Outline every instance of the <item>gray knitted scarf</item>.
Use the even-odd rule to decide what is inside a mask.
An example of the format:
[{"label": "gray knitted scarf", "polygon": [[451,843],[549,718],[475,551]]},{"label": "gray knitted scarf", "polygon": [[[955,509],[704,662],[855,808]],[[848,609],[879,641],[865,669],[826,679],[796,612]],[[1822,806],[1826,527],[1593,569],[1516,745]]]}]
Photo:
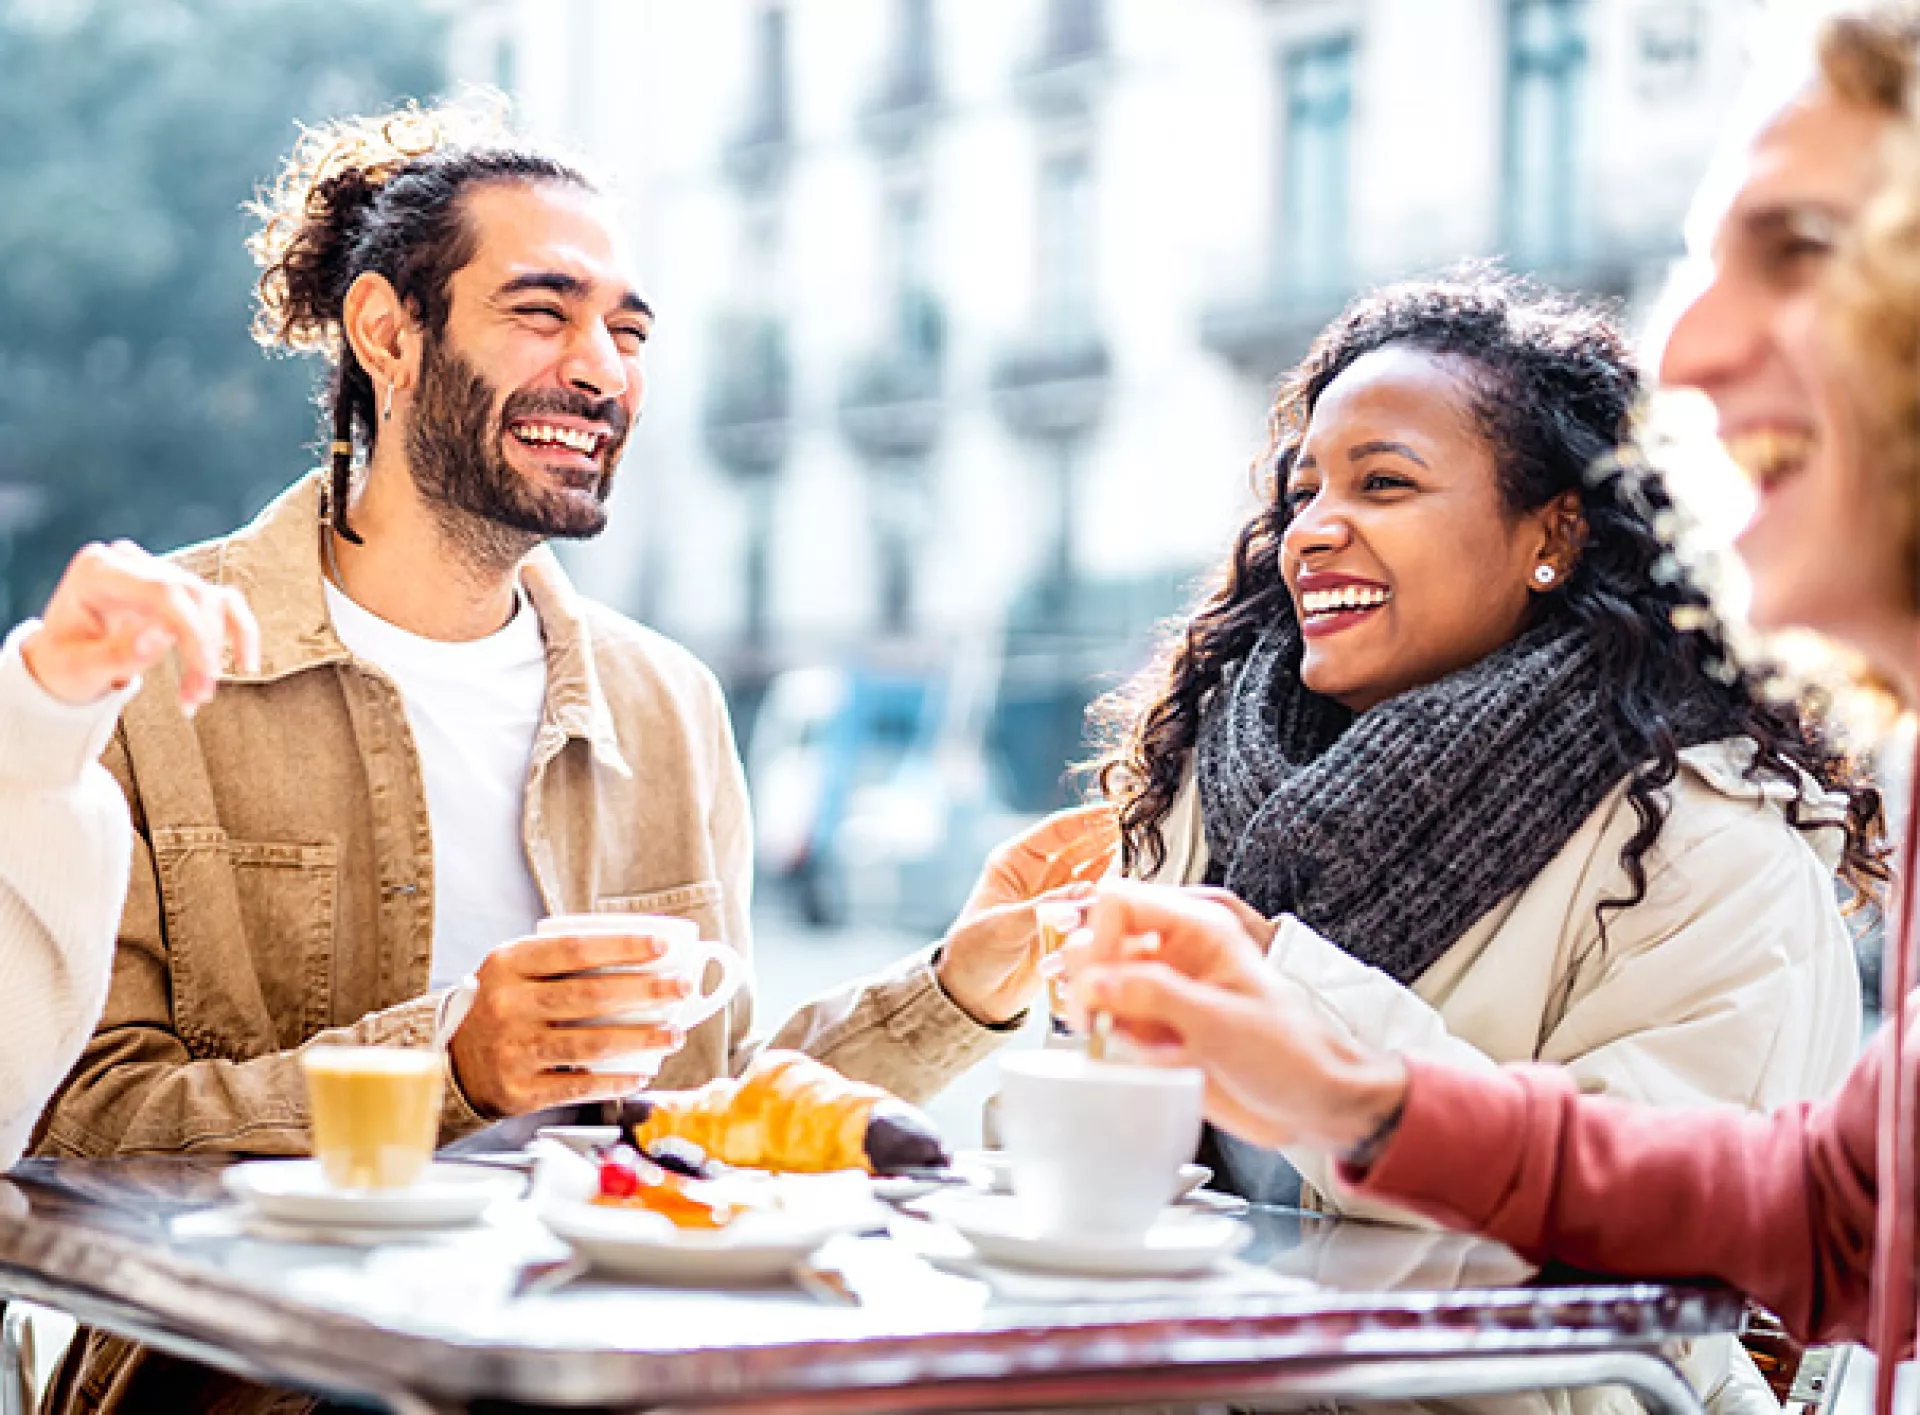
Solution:
[{"label": "gray knitted scarf", "polygon": [[[1203,710],[1196,752],[1198,784],[1212,877],[1267,915],[1291,913],[1358,959],[1409,985],[1496,903],[1535,877],[1635,764],[1624,750],[1592,642],[1571,625],[1540,624],[1473,666],[1384,702],[1359,716],[1306,689],[1299,676],[1302,643],[1298,622],[1287,612],[1228,677]],[[1714,738],[1712,707],[1699,697],[1668,710],[1681,746]]]}]

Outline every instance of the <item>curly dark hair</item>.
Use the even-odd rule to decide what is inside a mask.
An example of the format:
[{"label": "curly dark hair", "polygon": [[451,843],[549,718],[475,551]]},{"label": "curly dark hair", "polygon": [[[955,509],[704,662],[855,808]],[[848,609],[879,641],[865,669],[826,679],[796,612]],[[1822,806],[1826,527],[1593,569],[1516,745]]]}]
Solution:
[{"label": "curly dark hair", "polygon": [[336,533],[358,544],[347,518],[355,451],[369,456],[380,429],[375,387],[343,336],[344,298],[359,275],[374,271],[389,280],[408,309],[432,337],[443,333],[449,309],[449,282],[474,256],[477,238],[464,218],[463,197],[479,186],[499,182],[550,183],[599,190],[577,166],[550,154],[509,141],[497,111],[457,103],[433,110],[414,107],[305,130],[275,180],[249,207],[263,223],[248,245],[262,273],[258,282],[254,337],[268,348],[320,353],[335,366],[321,403],[331,437],[328,513]]},{"label": "curly dark hair", "polygon": [[1328,387],[1362,356],[1388,346],[1405,346],[1457,361],[1465,375],[1478,428],[1493,451],[1503,499],[1515,515],[1535,510],[1572,491],[1579,499],[1587,533],[1577,564],[1552,592],[1535,595],[1535,623],[1557,616],[1596,643],[1611,690],[1611,720],[1628,760],[1640,761],[1627,790],[1640,825],[1621,853],[1631,893],[1602,903],[1600,918],[1645,899],[1645,857],[1666,822],[1664,790],[1678,775],[1679,749],[1669,705],[1703,700],[1719,737],[1745,736],[1758,748],[1747,775],[1798,785],[1801,772],[1846,799],[1845,820],[1803,815],[1798,792],[1785,812],[1802,831],[1843,827],[1846,841],[1841,872],[1859,902],[1875,900],[1886,877],[1880,797],[1822,730],[1814,700],[1772,701],[1770,669],[1737,658],[1709,601],[1669,543],[1677,513],[1661,478],[1626,447],[1642,385],[1631,355],[1605,314],[1488,268],[1472,267],[1431,280],[1399,284],[1360,297],[1320,336],[1302,363],[1284,379],[1269,419],[1270,441],[1258,465],[1264,506],[1241,530],[1215,588],[1177,630],[1153,667],[1093,708],[1111,748],[1094,766],[1100,787],[1119,809],[1124,864],[1151,871],[1166,858],[1162,824],[1181,786],[1209,698],[1279,614],[1292,612],[1279,554],[1290,517],[1283,494],[1313,411]]}]

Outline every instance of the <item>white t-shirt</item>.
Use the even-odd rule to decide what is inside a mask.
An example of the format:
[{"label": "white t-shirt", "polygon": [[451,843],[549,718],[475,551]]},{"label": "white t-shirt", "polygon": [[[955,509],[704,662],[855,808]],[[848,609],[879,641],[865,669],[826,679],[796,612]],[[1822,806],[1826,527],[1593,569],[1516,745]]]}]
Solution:
[{"label": "white t-shirt", "polygon": [[434,931],[430,988],[454,985],[477,967],[491,948],[532,931],[545,910],[528,861],[523,834],[525,788],[546,694],[546,653],[537,615],[522,595],[503,629],[479,641],[447,642],[420,638],[377,617],[325,581],[326,601],[337,635],[354,655],[382,670],[398,687],[417,749],[430,813],[434,871]]}]

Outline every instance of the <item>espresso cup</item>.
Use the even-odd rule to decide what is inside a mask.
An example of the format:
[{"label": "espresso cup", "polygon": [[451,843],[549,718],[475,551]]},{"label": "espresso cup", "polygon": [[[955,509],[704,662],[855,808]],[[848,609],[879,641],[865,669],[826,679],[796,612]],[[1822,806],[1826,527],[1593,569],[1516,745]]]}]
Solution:
[{"label": "espresso cup", "polygon": [[1204,1081],[1201,1071],[1095,1061],[1076,1050],[1050,1049],[1009,1054],[1003,1058],[998,1125],[1010,1165],[1013,1189],[1032,1228],[1039,1233],[1081,1237],[1137,1238],[1148,1230],[1176,1192],[1179,1168],[1193,1159],[1200,1138]]},{"label": "espresso cup", "polygon": [[308,1098],[314,1153],[329,1184],[340,1189],[389,1189],[405,1187],[417,1179],[429,1161],[437,1139],[445,1070],[443,1054],[431,1049],[321,1044],[300,1053]]},{"label": "espresso cup", "polygon": [[[698,922],[680,916],[615,913],[579,913],[549,916],[537,923],[539,936],[624,935],[649,938],[662,945],[661,955],[644,963],[611,965],[582,972],[576,976],[589,977],[639,973],[686,980],[693,990],[683,999],[662,1001],[597,1018],[580,1025],[669,1026],[686,1033],[719,1011],[745,980],[745,965],[738,954],[724,944],[700,939]],[[661,1055],[652,1051],[603,1058],[592,1066],[593,1071],[616,1074],[651,1071]]]}]

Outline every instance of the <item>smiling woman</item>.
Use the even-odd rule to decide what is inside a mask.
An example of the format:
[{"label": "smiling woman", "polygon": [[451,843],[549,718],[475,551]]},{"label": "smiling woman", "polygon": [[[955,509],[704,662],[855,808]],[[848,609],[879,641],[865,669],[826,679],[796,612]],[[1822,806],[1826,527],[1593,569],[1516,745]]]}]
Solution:
[{"label": "smiling woman", "polygon": [[[1473,1065],[1537,1059],[1565,1064],[1587,1087],[1663,1104],[1717,1100],[1757,1108],[1826,1093],[1843,1075],[1858,1045],[1858,988],[1835,875],[1866,897],[1879,883],[1879,805],[1806,714],[1773,704],[1732,656],[1703,593],[1686,578],[1657,528],[1672,508],[1657,476],[1616,456],[1639,392],[1638,371],[1604,317],[1506,278],[1473,273],[1367,295],[1328,330],[1286,382],[1275,409],[1267,504],[1241,532],[1221,586],[1186,624],[1160,669],[1108,708],[1123,733],[1102,774],[1120,812],[1130,873],[1182,884],[1222,886],[1268,919],[1269,965],[1300,982],[1359,1041]],[[1285,1197],[1299,1180],[1277,1155],[1217,1134],[1212,1155],[1229,1183],[1254,1197]],[[1320,1159],[1288,1152],[1322,1203],[1359,1208]],[[1700,1356],[1703,1390],[1748,1372],[1724,1345]]]}]

